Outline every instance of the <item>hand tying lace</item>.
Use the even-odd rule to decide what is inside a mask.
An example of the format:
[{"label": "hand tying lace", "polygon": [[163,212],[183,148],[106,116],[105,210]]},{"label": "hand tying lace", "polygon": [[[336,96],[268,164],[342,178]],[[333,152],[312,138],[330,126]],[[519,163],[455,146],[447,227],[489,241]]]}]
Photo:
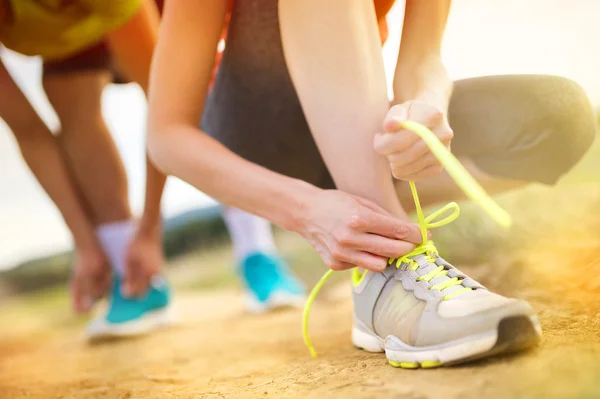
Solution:
[{"label": "hand tying lace", "polygon": [[[470,199],[477,203],[493,218],[502,226],[507,227],[511,224],[510,215],[499,206],[485,191],[429,129],[418,123],[410,121],[401,122],[403,129],[409,130],[418,135],[430,148],[432,152],[440,161],[448,173]],[[415,185],[413,181],[409,182],[414,201],[423,242],[412,251],[402,257],[389,259],[388,264],[394,264],[398,269],[405,263],[414,272],[421,267],[417,257],[424,256],[425,260],[431,264],[436,264],[437,250],[433,242],[428,239],[428,229],[442,226],[452,222],[458,217],[460,211],[458,205],[453,202],[448,204],[426,218],[423,213]],[[425,281],[430,282],[435,279],[442,280],[428,288],[442,291],[454,287],[462,286],[463,282],[461,277],[447,277],[448,271],[442,264],[418,277],[418,281]],[[307,299],[303,314],[303,334],[304,340],[312,356],[316,358],[316,353],[308,334],[308,323],[310,311],[317,294],[334,271],[328,270],[315,286]],[[364,279],[369,271],[360,272],[356,267],[352,273],[352,282],[356,286]],[[445,295],[443,299],[448,300],[472,289],[464,286]],[[449,215],[438,221],[434,221],[449,210],[453,211]]]}]

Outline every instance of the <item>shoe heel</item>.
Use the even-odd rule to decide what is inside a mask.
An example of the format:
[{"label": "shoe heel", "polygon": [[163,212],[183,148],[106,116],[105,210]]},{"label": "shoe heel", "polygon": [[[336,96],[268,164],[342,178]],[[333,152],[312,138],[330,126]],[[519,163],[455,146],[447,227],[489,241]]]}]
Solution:
[{"label": "shoe heel", "polygon": [[384,344],[380,338],[369,333],[363,331],[356,327],[353,327],[352,332],[352,341],[355,346],[366,351],[371,352],[384,352]]}]

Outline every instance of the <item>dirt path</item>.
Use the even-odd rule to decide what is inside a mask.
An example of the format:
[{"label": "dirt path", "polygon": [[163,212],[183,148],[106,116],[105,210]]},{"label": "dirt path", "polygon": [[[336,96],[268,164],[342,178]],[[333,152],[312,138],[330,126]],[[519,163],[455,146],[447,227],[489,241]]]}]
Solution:
[{"label": "dirt path", "polygon": [[365,353],[352,347],[349,338],[351,307],[346,285],[342,284],[325,292],[312,315],[311,334],[321,356],[311,360],[303,344],[300,332],[301,311],[291,310],[260,316],[244,315],[238,292],[230,290],[183,296],[177,301],[177,309],[185,323],[156,335],[129,341],[107,342],[91,346],[85,344],[80,335],[80,326],[64,325],[51,334],[36,334],[23,338],[6,340],[0,348],[0,398],[8,398],[278,398],[315,397],[366,398],[389,397],[416,398],[600,398],[600,301],[587,294],[574,299],[559,295],[547,295],[542,291],[525,293],[540,311],[545,337],[540,347],[525,354],[490,360],[467,366],[433,370],[400,370],[389,367],[382,355]]}]

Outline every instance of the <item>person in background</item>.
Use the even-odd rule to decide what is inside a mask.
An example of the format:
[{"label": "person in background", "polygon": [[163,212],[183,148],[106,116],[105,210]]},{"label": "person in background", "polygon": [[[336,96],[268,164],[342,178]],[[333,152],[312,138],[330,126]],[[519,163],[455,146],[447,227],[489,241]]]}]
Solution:
[{"label": "person in background", "polygon": [[[406,213],[414,209],[407,181],[417,181],[423,205],[464,197],[423,141],[400,125],[408,119],[426,125],[453,152],[488,191],[499,192],[533,182],[552,184],[573,167],[589,147],[595,136],[593,112],[583,90],[571,81],[553,76],[499,76],[451,82],[441,61],[441,44],[451,1],[406,0],[401,43],[394,79],[394,101],[389,107],[381,49],[381,16],[376,11],[390,8],[362,0],[247,0],[234,2],[225,50],[213,89],[209,92],[214,56],[229,6],[225,0],[167,3],[153,65],[149,103],[149,155],[163,172],[180,178],[222,202],[263,217],[306,238],[333,271],[362,267],[366,272],[353,271],[354,318],[353,344],[370,351],[385,352],[392,365],[406,368],[433,367],[465,361],[505,351],[523,349],[538,342],[541,332],[535,312],[526,302],[494,294],[444,260],[428,237],[422,237],[418,228],[409,221]],[[146,212],[147,227],[157,223],[155,216]],[[432,228],[447,223],[449,218],[430,223]]]},{"label": "person in background", "polygon": [[[91,339],[109,335],[130,335],[149,331],[168,322],[169,287],[159,273],[163,260],[160,224],[148,229],[142,226],[135,242],[130,242],[138,227],[133,219],[127,196],[128,186],[124,167],[101,113],[101,95],[105,86],[113,81],[138,83],[147,93],[149,68],[157,34],[161,1],[85,1],[57,2],[0,0],[0,44],[25,55],[38,55],[43,59],[43,88],[60,121],[60,130],[54,134],[46,126],[0,62],[0,114],[14,134],[24,159],[44,189],[58,207],[73,236],[76,254],[71,286],[74,309],[81,312],[89,311],[97,300],[108,292],[110,304],[106,312],[91,322],[87,330]],[[242,270],[255,268],[254,276],[266,270],[266,278],[255,278],[261,296],[266,289],[289,294],[277,303],[268,294],[265,302],[251,308],[263,310],[271,306],[299,303],[303,298],[304,289],[277,254],[268,222],[235,209],[227,209],[225,215]],[[147,170],[146,212],[158,215],[164,178],[149,162]],[[116,277],[111,280],[111,266]]]}]

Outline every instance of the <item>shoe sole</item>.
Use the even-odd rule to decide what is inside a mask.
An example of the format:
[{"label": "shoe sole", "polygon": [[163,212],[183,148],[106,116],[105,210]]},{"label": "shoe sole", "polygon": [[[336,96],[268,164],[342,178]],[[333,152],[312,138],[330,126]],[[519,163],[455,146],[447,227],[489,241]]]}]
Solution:
[{"label": "shoe sole", "polygon": [[146,313],[143,317],[139,319],[117,324],[107,322],[103,319],[96,319],[90,324],[86,331],[86,336],[89,341],[95,341],[118,338],[123,338],[139,336],[152,332],[156,330],[168,327],[175,323],[175,318],[172,309],[169,307]]},{"label": "shoe sole", "polygon": [[[371,352],[385,352],[390,366],[408,369],[425,368],[433,368],[460,364],[500,354],[504,354],[523,350],[532,347],[540,341],[541,335],[541,327],[536,316],[512,316],[501,320],[495,330],[440,345],[425,347],[413,347],[403,343],[396,337],[391,336],[385,340],[379,337],[354,327],[352,331],[352,342],[359,348]],[[387,339],[393,339],[395,347],[402,346],[404,350],[390,349],[386,347]]]},{"label": "shoe sole", "polygon": [[272,310],[286,308],[302,308],[306,299],[306,295],[300,295],[282,291],[277,291],[270,295],[267,301],[263,302],[258,301],[254,295],[250,292],[246,292],[246,308],[250,313],[261,314]]}]

